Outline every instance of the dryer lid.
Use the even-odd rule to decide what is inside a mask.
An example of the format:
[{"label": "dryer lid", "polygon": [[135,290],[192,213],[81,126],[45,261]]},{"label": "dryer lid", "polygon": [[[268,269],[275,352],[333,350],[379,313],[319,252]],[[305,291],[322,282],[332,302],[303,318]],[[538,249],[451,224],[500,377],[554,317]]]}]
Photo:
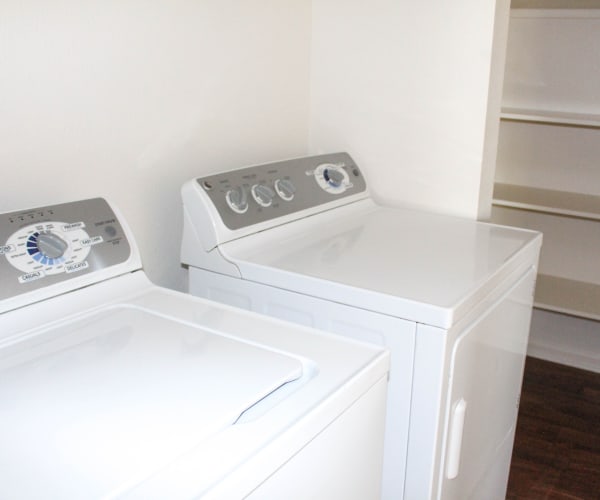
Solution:
[{"label": "dryer lid", "polygon": [[0,430],[0,483],[4,492],[17,492],[22,497],[83,498],[116,494],[148,476],[174,458],[235,423],[244,411],[283,385],[302,376],[304,364],[295,357],[235,339],[132,306],[115,306],[80,316],[77,320],[43,329],[25,340],[0,350],[0,411],[2,415]]},{"label": "dryer lid", "polygon": [[[540,233],[448,216],[401,209],[356,204],[320,214],[220,245],[220,252],[238,268],[244,279],[398,317],[445,328],[449,327],[476,301],[487,293],[521,263],[528,259],[532,265],[541,241]],[[533,250],[526,256],[525,248]]]}]

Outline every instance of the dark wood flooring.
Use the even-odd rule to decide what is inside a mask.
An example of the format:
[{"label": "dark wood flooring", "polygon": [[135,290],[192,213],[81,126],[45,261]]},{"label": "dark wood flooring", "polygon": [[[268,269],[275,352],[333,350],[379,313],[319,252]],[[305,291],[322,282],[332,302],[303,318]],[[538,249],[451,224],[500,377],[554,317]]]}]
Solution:
[{"label": "dark wood flooring", "polygon": [[507,500],[600,500],[600,374],[528,357],[526,361],[524,380],[507,494]]}]

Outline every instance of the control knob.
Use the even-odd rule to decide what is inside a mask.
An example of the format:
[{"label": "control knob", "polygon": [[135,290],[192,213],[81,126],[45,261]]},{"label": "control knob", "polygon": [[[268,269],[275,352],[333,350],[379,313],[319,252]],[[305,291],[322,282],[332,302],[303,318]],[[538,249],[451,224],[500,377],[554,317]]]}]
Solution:
[{"label": "control knob", "polygon": [[51,232],[43,232],[38,235],[36,244],[39,251],[46,257],[52,259],[56,259],[62,256],[68,247],[68,243],[57,235]]},{"label": "control knob", "polygon": [[286,201],[291,201],[294,197],[296,191],[295,187],[291,180],[285,179],[277,179],[274,184],[275,190],[282,199]]},{"label": "control knob", "polygon": [[352,187],[350,180],[347,173],[344,169],[345,165],[342,163],[332,164],[334,163],[324,163],[317,166],[313,173],[315,179],[320,187],[327,192],[333,194],[340,194]]},{"label": "control knob", "polygon": [[247,195],[246,191],[243,186],[236,187],[238,188],[231,189],[226,192],[226,200],[229,207],[235,212],[239,214],[245,213],[248,209],[248,204]]},{"label": "control knob", "polygon": [[272,204],[275,193],[269,186],[262,184],[256,184],[252,186],[251,191],[253,197],[258,204],[263,207],[268,207]]},{"label": "control knob", "polygon": [[325,168],[323,171],[323,177],[327,183],[333,187],[337,187],[341,186],[345,179],[343,173],[339,170],[332,168]]}]

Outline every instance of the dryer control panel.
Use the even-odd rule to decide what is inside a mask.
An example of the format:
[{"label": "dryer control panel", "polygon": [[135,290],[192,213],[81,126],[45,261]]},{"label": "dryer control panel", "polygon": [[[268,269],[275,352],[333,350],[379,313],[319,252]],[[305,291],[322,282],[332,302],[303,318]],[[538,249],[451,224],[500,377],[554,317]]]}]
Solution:
[{"label": "dryer control panel", "polygon": [[348,153],[335,153],[331,154],[300,158],[252,166],[198,178],[196,180],[213,204],[225,226],[233,230],[270,220],[366,192],[366,183],[360,170]]},{"label": "dryer control panel", "polygon": [[93,199],[0,214],[0,301],[12,297],[70,280],[128,261],[131,255],[132,250],[124,229],[113,210],[103,198]]}]

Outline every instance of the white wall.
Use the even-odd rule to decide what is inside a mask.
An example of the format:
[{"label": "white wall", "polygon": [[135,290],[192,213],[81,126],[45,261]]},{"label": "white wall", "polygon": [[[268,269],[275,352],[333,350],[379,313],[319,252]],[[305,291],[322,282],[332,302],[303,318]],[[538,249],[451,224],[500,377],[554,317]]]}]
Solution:
[{"label": "white wall", "polygon": [[504,56],[509,5],[509,0],[414,1],[402,0],[314,0],[313,5],[310,148],[313,153],[334,150],[348,150],[366,171],[374,195],[384,202],[471,217],[487,217],[490,206],[501,94],[502,67]]},{"label": "white wall", "polygon": [[134,230],[147,272],[156,283],[184,290],[186,273],[179,266],[181,218],[179,188],[185,180],[208,172],[276,158],[307,154],[310,26],[311,0],[265,0],[61,1],[25,1],[0,3],[0,212],[101,195],[115,201]]}]

